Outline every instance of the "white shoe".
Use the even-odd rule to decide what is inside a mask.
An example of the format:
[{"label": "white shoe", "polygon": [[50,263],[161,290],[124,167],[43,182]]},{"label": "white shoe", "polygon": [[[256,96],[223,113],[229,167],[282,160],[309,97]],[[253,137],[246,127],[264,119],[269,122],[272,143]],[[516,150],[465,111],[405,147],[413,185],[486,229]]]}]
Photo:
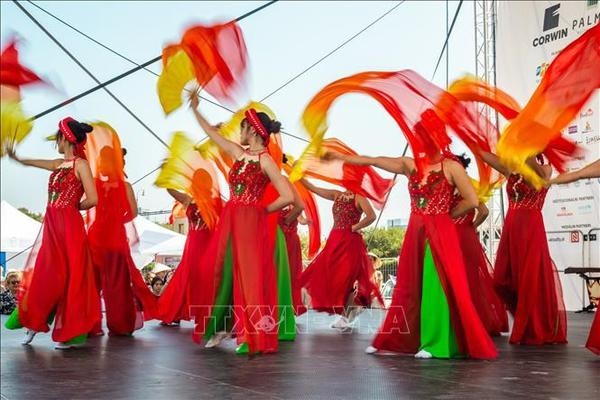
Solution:
[{"label": "white shoe", "polygon": [[421,359],[430,359],[432,358],[432,354],[425,350],[421,350],[413,356],[416,358]]},{"label": "white shoe", "polygon": [[369,346],[365,349],[365,353],[369,354],[373,354],[377,352],[378,350],[378,349],[370,345],[371,346]]},{"label": "white shoe", "polygon": [[341,316],[331,325],[331,329],[332,328],[340,330],[344,330],[349,327],[348,320],[346,317],[342,316]]},{"label": "white shoe", "polygon": [[205,345],[205,348],[213,348],[219,345],[221,342],[223,340],[229,336],[229,333],[222,331],[223,332],[218,332],[213,335],[207,342]]},{"label": "white shoe", "polygon": [[82,347],[85,344],[70,344],[66,342],[60,342],[56,344],[54,348],[57,350],[67,350],[69,349]]},{"label": "white shoe", "polygon": [[21,343],[23,345],[29,345],[32,341],[37,333],[37,332],[31,330],[27,330],[24,338]]}]

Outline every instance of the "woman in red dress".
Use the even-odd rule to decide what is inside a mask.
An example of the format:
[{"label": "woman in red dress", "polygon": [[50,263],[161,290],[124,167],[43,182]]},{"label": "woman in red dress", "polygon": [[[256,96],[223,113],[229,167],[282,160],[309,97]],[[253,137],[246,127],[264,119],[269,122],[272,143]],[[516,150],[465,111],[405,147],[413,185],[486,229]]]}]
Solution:
[{"label": "woman in red dress", "polygon": [[311,308],[317,311],[340,315],[339,319],[331,326],[344,331],[363,307],[369,307],[374,297],[383,303],[379,290],[373,279],[374,270],[364,241],[360,231],[375,221],[375,214],[369,201],[363,197],[350,191],[341,191],[320,188],[303,179],[302,183],[311,191],[322,198],[333,201],[332,209],[334,224],[324,247],[301,275],[300,283],[307,291],[311,299]]},{"label": "woman in red dress", "polygon": [[[503,230],[497,253],[494,271],[494,279],[496,290],[514,318],[514,322],[509,343],[514,344],[541,345],[566,343],[567,328],[566,313],[563,301],[561,285],[556,268],[550,256],[543,219],[541,212],[548,189],[544,188],[538,191],[528,184],[521,175],[513,174],[502,164],[496,155],[488,152],[481,152],[482,159],[499,172],[507,176],[507,193],[509,201],[509,209],[505,219]],[[543,180],[548,180],[552,172],[551,166],[543,164],[542,155],[528,160],[529,164]]]},{"label": "woman in red dress", "polygon": [[[600,158],[594,162],[578,170],[562,174],[555,178],[549,181],[550,184],[564,184],[576,181],[581,179],[596,178],[600,178]],[[600,314],[599,307],[597,307],[595,315],[586,344],[586,347],[591,351],[599,355],[600,355]]]},{"label": "woman in red dress", "polygon": [[[418,172],[414,159],[406,157],[372,157],[336,154],[328,155],[354,165],[371,165],[409,178],[408,186],[411,199],[411,214],[398,262],[397,280],[391,303],[382,326],[367,352],[388,351],[413,354],[419,358],[454,358],[467,357],[493,360],[498,355],[494,345],[482,323],[472,302],[458,237],[452,219],[463,215],[477,206],[478,202],[477,196],[463,167],[456,161],[444,158],[442,154],[429,154],[424,169]],[[463,199],[457,206],[451,209],[454,190],[458,190]]]},{"label": "woman in red dress", "polygon": [[298,223],[304,221],[301,215],[304,209],[304,205],[292,185],[291,187],[295,194],[295,200],[293,205],[287,206],[280,211],[278,223],[285,237],[288,258],[289,262],[290,274],[294,312],[296,316],[302,315],[307,309],[302,300],[302,286],[300,283],[300,277],[303,270],[301,242],[298,233]]},{"label": "woman in red dress", "polygon": [[[480,202],[477,208],[453,220],[455,224],[463,256],[472,300],[482,322],[491,336],[498,336],[502,332],[508,332],[508,320],[506,310],[495,291],[492,275],[493,271],[490,262],[485,254],[478,237],[476,229],[486,218],[489,212],[484,203]],[[471,160],[464,155],[455,157],[466,170]],[[455,191],[451,208],[456,207],[462,199],[459,193]]]},{"label": "woman in red dress", "polygon": [[[275,230],[268,229],[268,213],[276,212],[294,201],[288,182],[281,174],[279,168],[266,149],[271,134],[280,132],[280,123],[272,120],[264,113],[258,113],[253,109],[248,109],[241,124],[240,145],[223,137],[197,110],[198,98],[195,92],[191,98],[191,106],[198,123],[210,138],[235,161],[229,173],[230,199],[222,212],[212,240],[203,261],[212,272],[204,278],[210,288],[204,296],[205,301],[197,303],[192,311],[196,324],[194,338],[197,342],[203,336],[212,348],[223,336],[212,337],[219,331],[228,330],[235,333],[238,345],[236,352],[242,354],[273,353],[277,351],[279,338],[282,333],[278,328],[280,320],[277,307],[278,297],[277,276],[273,249]],[[265,207],[261,202],[269,183],[274,187],[279,196]]]},{"label": "woman in red dress", "polygon": [[188,223],[188,233],[181,261],[165,287],[159,300],[158,312],[156,316],[164,325],[179,324],[180,320],[190,321],[190,306],[195,304],[200,292],[207,289],[202,287],[201,274],[198,269],[202,267],[202,260],[211,238],[211,231],[204,221],[192,197],[184,193],[171,189],[167,189],[168,193],[177,201],[184,206]]},{"label": "woman in red dress", "polygon": [[100,318],[100,302],[94,279],[93,266],[83,219],[79,211],[93,208],[97,202],[97,195],[92,174],[83,150],[87,135],[93,128],[68,117],[60,121],[56,140],[58,151],[64,158],[52,160],[27,160],[18,158],[12,150],[8,150],[9,156],[22,164],[52,171],[48,187],[48,203],[41,233],[33,247],[26,265],[19,293],[19,305],[6,324],[9,329],[24,327],[28,329],[23,344],[29,344],[37,332],[49,332],[48,322],[55,320],[52,336],[58,350],[83,344],[87,335]]},{"label": "woman in red dress", "polygon": [[[96,274],[96,283],[104,301],[107,327],[110,335],[119,335],[128,336],[143,326],[144,320],[152,319],[155,312],[157,299],[145,283],[131,256],[130,245],[138,240],[132,220],[137,216],[137,205],[131,185],[125,180],[124,165],[124,155],[117,133],[107,124],[94,124],[94,129],[88,140],[86,151],[94,175],[98,198],[97,206],[88,212],[88,237]],[[89,335],[99,336],[104,334],[100,320]]]}]

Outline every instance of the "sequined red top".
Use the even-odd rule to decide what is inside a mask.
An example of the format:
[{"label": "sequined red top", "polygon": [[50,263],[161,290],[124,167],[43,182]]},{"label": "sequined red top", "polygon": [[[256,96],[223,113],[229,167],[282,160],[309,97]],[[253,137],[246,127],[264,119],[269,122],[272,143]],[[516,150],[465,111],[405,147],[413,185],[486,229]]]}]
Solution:
[{"label": "sequined red top", "polygon": [[81,181],[77,179],[73,166],[68,167],[61,167],[52,172],[49,179],[48,190],[48,207],[64,209],[67,208],[74,208],[79,210],[79,204],[84,192],[83,185]]},{"label": "sequined red top", "polygon": [[230,203],[245,205],[259,205],[267,186],[270,181],[268,177],[262,172],[259,160],[250,160],[243,158],[235,161],[229,173],[230,199]]},{"label": "sequined red top", "polygon": [[338,229],[351,230],[353,225],[357,224],[360,220],[362,213],[363,212],[356,207],[354,196],[350,197],[343,195],[338,195],[334,201],[332,209],[334,223],[332,229]]},{"label": "sequined red top", "polygon": [[[475,209],[472,209],[472,210],[465,214],[457,218],[454,218],[453,221],[456,224],[472,224],[475,216]],[[463,199],[461,195],[457,192],[455,191],[450,209],[451,210],[455,208]]]},{"label": "sequined red top", "polygon": [[411,199],[411,212],[418,215],[437,215],[450,213],[455,187],[448,182],[442,170],[430,172],[424,185],[420,184],[418,174],[414,173],[409,178],[408,188]]},{"label": "sequined red top", "polygon": [[207,229],[205,222],[204,222],[196,204],[192,203],[187,206],[186,211],[186,215],[188,222],[188,229],[191,231],[195,231],[200,230]]},{"label": "sequined red top", "polygon": [[507,191],[509,202],[509,208],[514,209],[525,209],[541,211],[544,203],[548,188],[543,188],[538,191],[526,182],[520,174],[511,174],[508,179],[507,184]]},{"label": "sequined red top", "polygon": [[295,219],[288,224],[285,223],[285,220],[292,210],[292,207],[287,207],[283,209],[282,209],[279,214],[278,222],[284,234],[296,233],[297,231],[298,225],[298,221],[299,220]]}]

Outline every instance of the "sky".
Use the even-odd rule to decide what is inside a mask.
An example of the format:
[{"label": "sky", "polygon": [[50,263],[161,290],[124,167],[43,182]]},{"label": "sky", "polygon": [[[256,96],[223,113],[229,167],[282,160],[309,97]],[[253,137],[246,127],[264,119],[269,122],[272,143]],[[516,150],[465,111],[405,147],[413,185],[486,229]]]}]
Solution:
[{"label": "sky", "polygon": [[[322,87],[335,80],[362,71],[413,69],[430,80],[446,36],[446,1],[406,1],[377,23],[312,69],[265,101],[282,123],[285,131],[306,138],[299,118],[308,102]],[[258,101],[347,40],[398,3],[389,1],[280,1],[240,22],[249,54],[248,97]],[[109,47],[141,64],[159,55],[164,45],[178,41],[183,31],[190,25],[229,21],[255,8],[265,2],[120,1],[116,2],[85,1],[43,2],[36,4]],[[96,84],[12,2],[2,1],[0,5],[1,23],[0,41],[3,47],[15,34],[21,38],[20,53],[22,62],[45,78],[52,85],[30,87],[23,90],[24,106],[29,114],[34,115]],[[31,158],[55,158],[55,148],[43,138],[56,131],[58,121],[67,115],[85,121],[104,121],[113,126],[128,149],[127,172],[133,182],[159,165],[167,150],[106,93],[100,90],[37,120],[31,134],[17,149],[19,156]],[[329,114],[330,128],[328,135],[338,137],[362,154],[396,156],[401,154],[406,143],[398,127],[378,103],[365,96],[348,95],[336,102]],[[183,131],[198,140],[204,136],[186,106],[165,118],[156,95],[156,76],[144,71],[139,71],[109,86],[110,90],[168,144],[174,131]],[[102,82],[131,69],[133,65],[87,39],[27,2],[20,3]],[[0,162],[1,198],[16,206],[43,213],[46,201],[47,171],[22,166],[3,158]],[[463,4],[449,43],[449,81],[475,72],[474,19],[473,3],[468,1]],[[171,209],[172,201],[165,191],[152,186],[157,174],[152,174],[133,187],[142,209],[159,210]],[[380,226],[385,226],[388,219],[409,217],[410,209],[405,178],[399,178],[381,218]],[[201,100],[200,109],[214,123],[228,119],[231,113]],[[307,144],[299,140],[284,136],[284,151],[297,157]],[[324,234],[332,225],[330,201],[319,201]],[[433,81],[444,88],[446,82],[445,55]],[[448,6],[451,21],[459,1],[449,1]],[[149,68],[159,74],[161,66],[158,61]]]}]

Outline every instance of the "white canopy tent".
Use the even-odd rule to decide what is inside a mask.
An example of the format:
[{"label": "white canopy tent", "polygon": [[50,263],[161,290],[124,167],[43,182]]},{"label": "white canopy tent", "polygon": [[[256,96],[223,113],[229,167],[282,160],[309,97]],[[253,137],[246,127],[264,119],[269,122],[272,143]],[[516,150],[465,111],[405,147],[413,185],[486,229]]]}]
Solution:
[{"label": "white canopy tent", "polygon": [[0,247],[0,251],[6,253],[7,269],[15,269],[19,270],[23,268],[29,254],[29,250],[34,243],[41,229],[41,223],[28,216],[17,209],[7,202],[3,200],[1,201],[0,222],[0,236],[1,242]]},{"label": "white canopy tent", "polygon": [[[0,251],[6,253],[7,269],[13,269],[20,270],[24,267],[30,252],[30,248],[34,243],[40,231],[42,224],[23,213],[4,200],[1,203],[1,246]],[[183,251],[186,237],[152,222],[143,217],[139,216],[133,221],[140,241],[130,250],[137,268],[141,268],[154,260],[154,256],[163,254],[174,255],[180,255]]]}]

